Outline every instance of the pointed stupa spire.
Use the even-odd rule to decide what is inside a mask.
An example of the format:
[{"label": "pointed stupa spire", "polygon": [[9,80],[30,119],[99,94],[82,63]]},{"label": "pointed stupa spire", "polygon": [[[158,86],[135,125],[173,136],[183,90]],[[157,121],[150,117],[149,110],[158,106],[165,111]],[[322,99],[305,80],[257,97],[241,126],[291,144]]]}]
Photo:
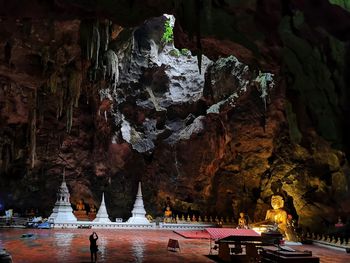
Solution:
[{"label": "pointed stupa spire", "polygon": [[139,182],[138,187],[136,198],[132,212],[131,211],[132,215],[128,220],[127,223],[140,224],[148,224],[149,222],[147,218],[145,217],[146,213],[144,206],[142,197],[141,182]]},{"label": "pointed stupa spire", "polygon": [[111,222],[108,215],[105,203],[104,197],[104,193],[103,191],[101,204],[98,211],[96,215],[96,218],[92,221],[94,222],[107,223]]},{"label": "pointed stupa spire", "polygon": [[102,197],[101,206],[103,203],[104,207],[105,205],[104,193],[103,191]]},{"label": "pointed stupa spire", "polygon": [[138,187],[137,197],[141,197],[142,199],[142,193],[141,186],[141,182],[139,182]]}]

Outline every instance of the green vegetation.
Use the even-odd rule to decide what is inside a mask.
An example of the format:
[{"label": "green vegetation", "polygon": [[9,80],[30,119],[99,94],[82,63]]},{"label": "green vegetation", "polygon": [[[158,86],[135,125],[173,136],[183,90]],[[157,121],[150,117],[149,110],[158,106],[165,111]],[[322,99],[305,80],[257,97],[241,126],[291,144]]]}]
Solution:
[{"label": "green vegetation", "polygon": [[167,19],[164,25],[164,33],[161,40],[163,43],[164,44],[168,44],[172,42],[173,42],[173,28],[170,22],[170,19]]},{"label": "green vegetation", "polygon": [[180,50],[181,55],[186,56],[187,56],[191,55],[190,51],[188,49],[184,48]]},{"label": "green vegetation", "polygon": [[169,53],[170,56],[177,57],[177,58],[180,57],[181,54],[179,50],[177,49],[172,49]]},{"label": "green vegetation", "polygon": [[350,11],[350,1],[348,0],[330,0],[328,1],[332,4],[337,5],[348,11]]}]

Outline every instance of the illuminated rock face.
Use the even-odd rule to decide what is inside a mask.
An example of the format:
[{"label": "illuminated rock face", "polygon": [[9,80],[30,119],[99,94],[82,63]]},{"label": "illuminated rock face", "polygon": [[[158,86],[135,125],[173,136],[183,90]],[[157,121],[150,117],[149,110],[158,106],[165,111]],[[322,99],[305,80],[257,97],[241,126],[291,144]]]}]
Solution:
[{"label": "illuminated rock face", "polygon": [[53,220],[54,223],[58,223],[75,222],[77,221],[77,219],[73,213],[73,210],[70,203],[70,196],[68,188],[65,181],[64,177],[61,185],[57,192],[57,200],[53,209],[53,213],[49,216],[49,220]]},{"label": "illuminated rock face", "polygon": [[150,223],[146,217],[145,218],[146,213],[143,202],[142,195],[141,186],[141,182],[139,182],[138,187],[136,198],[132,212],[131,211],[132,215],[128,220],[127,223],[138,224],[146,224]]},{"label": "illuminated rock face", "polygon": [[96,215],[96,217],[93,221],[93,222],[106,223],[111,222],[108,215],[105,203],[104,197],[104,193],[103,192],[102,199],[102,200],[98,211]]}]

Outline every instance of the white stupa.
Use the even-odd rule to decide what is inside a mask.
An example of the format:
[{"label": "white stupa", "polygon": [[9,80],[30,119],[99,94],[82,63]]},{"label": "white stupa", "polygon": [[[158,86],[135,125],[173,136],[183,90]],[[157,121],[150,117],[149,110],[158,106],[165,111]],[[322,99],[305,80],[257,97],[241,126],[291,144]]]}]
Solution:
[{"label": "white stupa", "polygon": [[65,172],[63,172],[63,180],[61,185],[57,192],[57,199],[51,215],[49,217],[49,221],[53,220],[54,223],[60,223],[75,222],[78,220],[77,219],[73,213],[73,210],[70,203],[70,196],[68,188],[65,181]]},{"label": "white stupa", "polygon": [[145,218],[146,213],[143,202],[141,188],[141,182],[139,182],[137,196],[136,194],[136,199],[134,205],[134,207],[132,211],[132,216],[128,219],[127,223],[138,224],[148,224],[150,223],[146,217]]},{"label": "white stupa", "polygon": [[109,223],[111,222],[109,218],[105,204],[104,198],[104,194],[103,192],[101,204],[98,211],[96,215],[96,218],[92,221],[94,222],[105,223]]}]

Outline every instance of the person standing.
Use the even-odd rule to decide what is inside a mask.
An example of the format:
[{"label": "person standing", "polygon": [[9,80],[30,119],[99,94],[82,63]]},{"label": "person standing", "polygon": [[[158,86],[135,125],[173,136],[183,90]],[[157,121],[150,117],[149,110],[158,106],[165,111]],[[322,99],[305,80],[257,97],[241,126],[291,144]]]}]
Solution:
[{"label": "person standing", "polygon": [[[91,262],[97,262],[97,253],[98,249],[97,242],[98,237],[96,233],[97,232],[93,232],[90,236],[89,238],[90,242],[91,261]],[[94,261],[93,260],[94,257]]]}]

